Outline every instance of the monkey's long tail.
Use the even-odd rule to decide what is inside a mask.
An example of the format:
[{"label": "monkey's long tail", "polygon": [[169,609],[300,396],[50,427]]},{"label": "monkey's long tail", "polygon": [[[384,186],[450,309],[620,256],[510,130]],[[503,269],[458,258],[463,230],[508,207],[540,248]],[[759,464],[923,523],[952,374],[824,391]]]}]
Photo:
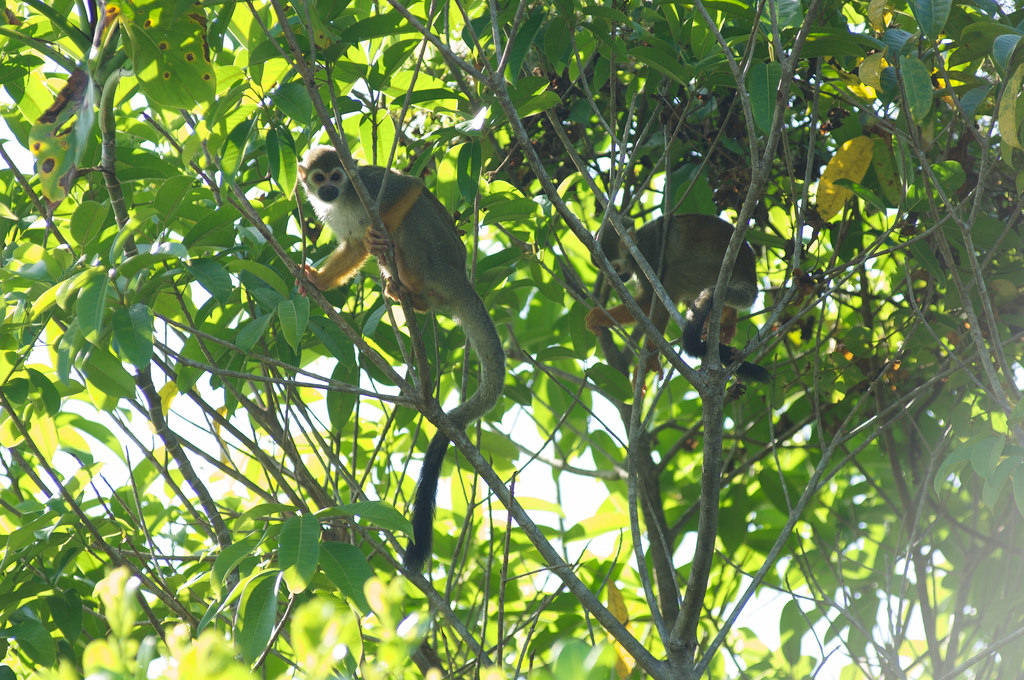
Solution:
[{"label": "monkey's long tail", "polygon": [[[707,342],[702,339],[703,328],[710,312],[712,297],[709,289],[701,293],[688,311],[682,335],[682,343],[684,351],[693,357],[700,358],[705,356],[707,348]],[[772,376],[767,370],[760,366],[743,360],[739,365],[736,371],[737,375],[744,380],[768,383],[772,382]],[[719,354],[722,364],[728,366],[735,362],[737,351],[732,347],[719,342]]]},{"label": "monkey's long tail", "polygon": [[[500,397],[504,386],[505,364],[504,351],[496,329],[480,297],[470,288],[467,294],[452,296],[462,301],[458,306],[452,305],[452,316],[459,322],[478,357],[481,367],[480,383],[476,391],[464,402],[447,414],[454,424],[461,430],[492,408]],[[412,539],[405,550],[404,565],[412,571],[419,572],[432,552],[433,526],[437,488],[442,465],[450,440],[439,430],[427,448],[415,495],[411,521],[413,529]]]},{"label": "monkey's long tail", "polygon": [[450,441],[440,430],[431,440],[426,452],[416,490],[411,520],[413,531],[412,538],[406,548],[403,561],[407,569],[419,573],[432,552],[433,524],[437,487],[444,457]]}]

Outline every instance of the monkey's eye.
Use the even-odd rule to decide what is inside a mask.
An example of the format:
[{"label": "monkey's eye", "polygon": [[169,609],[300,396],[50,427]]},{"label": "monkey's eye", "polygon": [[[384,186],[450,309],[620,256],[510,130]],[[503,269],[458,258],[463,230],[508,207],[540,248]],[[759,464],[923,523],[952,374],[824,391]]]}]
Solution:
[{"label": "monkey's eye", "polygon": [[320,171],[314,171],[311,176],[311,180],[318,185],[324,181],[324,174]]},{"label": "monkey's eye", "polygon": [[330,178],[331,183],[339,183],[342,178],[341,172],[336,169],[331,173]]}]

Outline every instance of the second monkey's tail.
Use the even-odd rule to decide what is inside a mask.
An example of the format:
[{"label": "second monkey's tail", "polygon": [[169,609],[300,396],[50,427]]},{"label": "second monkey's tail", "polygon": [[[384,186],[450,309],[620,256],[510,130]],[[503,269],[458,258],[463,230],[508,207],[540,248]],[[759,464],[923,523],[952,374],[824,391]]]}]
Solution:
[{"label": "second monkey's tail", "polygon": [[[479,295],[470,287],[467,294],[452,297],[460,302],[449,311],[465,333],[477,356],[481,367],[480,382],[476,391],[466,400],[447,414],[457,428],[463,429],[491,409],[497,402],[503,390],[505,371],[505,354],[496,329]],[[426,452],[415,494],[411,521],[413,529],[412,539],[405,550],[404,563],[409,570],[419,572],[432,552],[433,524],[437,488],[442,465],[450,440],[439,430],[431,440]]]},{"label": "second monkey's tail", "polygon": [[[713,289],[709,288],[703,291],[688,309],[682,335],[682,343],[684,351],[693,357],[700,358],[705,356],[707,348],[707,342],[702,339],[703,327],[711,310]],[[772,376],[767,370],[760,366],[743,360],[739,365],[736,371],[737,376],[744,380],[768,383],[772,382]],[[719,356],[722,364],[728,366],[735,362],[737,351],[732,347],[719,342]]]}]

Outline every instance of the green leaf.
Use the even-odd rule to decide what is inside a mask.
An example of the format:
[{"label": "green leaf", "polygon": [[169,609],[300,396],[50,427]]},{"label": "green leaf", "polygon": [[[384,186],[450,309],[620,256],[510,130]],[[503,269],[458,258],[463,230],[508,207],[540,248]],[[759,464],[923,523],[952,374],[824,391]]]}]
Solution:
[{"label": "green leaf", "polygon": [[260,545],[261,541],[256,539],[238,541],[222,549],[215,560],[211,571],[210,580],[215,592],[219,594],[221,589],[226,582],[228,574],[243,560],[253,554],[256,548]]},{"label": "green leaf", "polygon": [[892,57],[888,60],[891,62],[899,57],[913,45],[914,34],[899,28],[890,28],[885,31],[882,39]]},{"label": "green leaf", "polygon": [[148,252],[143,252],[130,256],[117,266],[117,274],[122,277],[131,278],[144,269],[149,269],[159,264],[183,259],[187,257],[187,252],[182,244],[178,243],[169,242],[158,244]]},{"label": "green leaf", "polygon": [[79,292],[76,304],[76,310],[80,330],[85,339],[92,343],[98,342],[100,336],[106,332],[104,325],[107,313],[107,294],[113,292],[108,277],[97,269],[93,269],[82,275],[85,281]]},{"label": "green leaf", "polygon": [[517,105],[516,110],[520,117],[526,117],[541,113],[560,104],[560,98],[556,93],[549,91],[545,91],[531,98],[521,105]]},{"label": "green leaf", "polygon": [[143,91],[151,102],[169,108],[191,109],[198,103],[212,101],[217,89],[216,75],[209,58],[210,50],[206,40],[206,18],[202,8],[196,4],[187,12],[178,12],[172,3],[123,3],[116,5],[125,16],[121,24],[125,28],[131,49],[134,72]]},{"label": "green leaf", "polygon": [[[341,432],[349,425],[358,400],[357,395],[351,392],[329,389],[326,393],[327,410],[331,425],[336,432]],[[354,356],[347,361],[340,356],[331,375],[332,380],[351,385],[358,384],[359,371],[355,365]],[[349,345],[349,353],[351,353],[351,345]]]},{"label": "green leaf", "polygon": [[366,19],[359,20],[344,30],[339,37],[339,43],[357,43],[379,38],[389,38],[394,37],[402,32],[398,29],[404,19],[398,12],[393,11],[378,14]]},{"label": "green leaf", "polygon": [[757,62],[752,65],[748,78],[748,84],[754,121],[758,128],[766,133],[770,131],[772,119],[777,99],[782,69],[781,64],[774,62]]},{"label": "green leaf", "polygon": [[320,316],[309,319],[308,326],[323,345],[327,355],[337,358],[339,362],[349,367],[356,366],[354,347],[336,325],[324,317]]},{"label": "green leaf", "polygon": [[140,369],[145,367],[151,361],[153,350],[153,313],[145,304],[137,303],[126,309],[122,307],[115,310],[112,319],[112,348],[124,358]]},{"label": "green leaf", "polygon": [[992,53],[995,60],[1005,71],[1009,66],[1011,58],[1023,35],[1015,33],[1008,33],[996,37],[993,42]]},{"label": "green leaf", "polygon": [[227,303],[234,289],[228,270],[218,260],[211,258],[200,258],[192,261],[191,264],[185,265],[186,269],[201,286],[222,305]]},{"label": "green leaf", "polygon": [[280,503],[262,503],[250,508],[238,516],[234,522],[234,527],[236,531],[247,527],[250,522],[258,526],[266,526],[266,520],[275,516],[288,513],[288,514],[296,512],[296,508],[292,505]]},{"label": "green leaf", "polygon": [[271,573],[244,594],[239,604],[240,611],[239,626],[235,639],[244,660],[250,664],[254,663],[268,646],[275,626],[277,613],[277,600],[281,575],[277,573]]},{"label": "green leaf", "polygon": [[952,473],[966,462],[970,462],[976,473],[986,479],[994,471],[999,458],[1006,444],[1006,438],[1001,435],[980,435],[973,437],[950,453],[940,465],[936,473],[934,483],[935,493],[940,493],[942,487]]},{"label": "green leaf", "polygon": [[291,593],[296,594],[306,590],[315,572],[319,557],[321,526],[315,515],[291,516],[283,523],[279,537],[278,559],[280,568],[284,571],[284,578]]},{"label": "green leaf", "polygon": [[393,531],[411,532],[411,525],[406,517],[395,509],[391,504],[379,501],[363,501],[339,506],[318,511],[315,515],[318,519],[334,516],[356,516],[369,521],[376,526]]},{"label": "green leaf", "polygon": [[982,502],[990,508],[997,508],[1001,494],[1011,476],[1017,473],[1024,463],[1019,454],[1014,456],[1012,450],[1007,452],[1009,456],[999,460],[992,473],[987,478],[982,489]]},{"label": "green leaf", "polygon": [[913,120],[918,123],[922,122],[931,109],[933,97],[933,88],[929,70],[919,59],[910,55],[900,57],[901,71],[908,103]]},{"label": "green leaf", "polygon": [[596,363],[586,371],[586,376],[604,392],[613,398],[622,401],[628,401],[632,399],[633,391],[632,386],[628,378],[604,363]]},{"label": "green leaf", "polygon": [[166,178],[161,185],[154,200],[154,207],[165,223],[169,222],[177,212],[179,208],[189,197],[190,190],[196,180],[194,176],[180,175],[174,177]]},{"label": "green leaf", "polygon": [[933,41],[937,39],[945,26],[949,16],[951,7],[951,0],[909,0],[908,4],[925,36]]},{"label": "green leaf", "polygon": [[87,379],[87,385],[90,389],[90,395],[95,403],[102,408],[112,408],[118,399],[132,397],[135,392],[135,383],[132,377],[124,368],[121,362],[105,348],[93,347],[88,353],[86,360],[81,367]]},{"label": "green leaf", "polygon": [[303,296],[297,298],[281,300],[277,307],[277,313],[285,339],[295,352],[299,351],[309,316],[309,300]]},{"label": "green leaf", "polygon": [[1021,121],[1024,116],[1024,105],[1020,102],[1024,95],[1024,64],[1019,64],[1012,75],[1005,83],[998,110],[998,119],[1002,140],[1013,148],[1024,150],[1020,137]]},{"label": "green leaf", "polygon": [[875,139],[871,161],[871,165],[885,201],[887,207],[896,207],[903,195],[902,185],[896,170],[891,151],[884,139]]},{"label": "green leaf", "polygon": [[988,86],[980,86],[967,91],[960,98],[960,104],[965,114],[969,117],[976,115],[978,107],[984,102],[991,88]]},{"label": "green leaf", "polygon": [[564,16],[554,16],[548,24],[544,32],[543,43],[543,50],[545,55],[555,66],[556,70],[562,70],[571,56],[571,31],[568,20],[571,14]]},{"label": "green leaf", "polygon": [[364,585],[374,574],[365,556],[355,546],[345,543],[328,541],[323,543],[320,564],[322,571],[342,594],[353,602],[359,610],[365,614],[371,611],[364,593]]},{"label": "green leaf", "polygon": [[246,154],[252,138],[256,131],[259,119],[256,115],[238,123],[227,137],[221,150],[220,163],[221,170],[227,178],[234,178],[246,161]]},{"label": "green leaf", "polygon": [[385,164],[390,154],[396,135],[395,121],[386,110],[379,110],[374,113],[363,116],[359,125],[358,132],[363,155],[369,163],[380,164]]},{"label": "green leaf", "polygon": [[52,596],[46,598],[52,619],[66,640],[73,644],[82,633],[83,619],[83,605],[81,597],[75,590],[68,590],[61,594]]},{"label": "green leaf", "polygon": [[506,75],[514,82],[521,72],[523,63],[528,53],[533,46],[536,37],[542,26],[547,15],[543,8],[544,4],[535,5],[531,14],[521,26],[515,35],[509,54],[508,66]]},{"label": "green leaf", "polygon": [[248,352],[266,332],[274,315],[270,313],[261,316],[246,323],[238,332],[235,343],[242,351]]},{"label": "green leaf", "polygon": [[90,252],[89,248],[105,227],[110,226],[108,220],[110,216],[110,210],[108,206],[99,202],[86,200],[79,204],[72,215],[70,223],[72,237]]},{"label": "green leaf", "polygon": [[33,397],[42,403],[47,415],[54,416],[59,413],[61,405],[61,396],[48,376],[33,368],[28,368],[27,371],[33,391]]},{"label": "green leaf", "polygon": [[[962,166],[956,160],[948,160],[933,165],[931,169],[944,193],[948,198],[966,182],[966,174]],[[919,183],[907,186],[907,212],[920,212],[927,211],[929,207],[928,191],[933,195],[932,200],[939,204],[939,195],[928,186],[921,186],[919,179]]]},{"label": "green leaf", "polygon": [[796,665],[800,657],[801,642],[808,628],[807,620],[796,600],[791,599],[783,607],[779,621],[780,633],[783,655],[790,664]]},{"label": "green leaf", "polygon": [[1013,477],[1013,494],[1019,513],[1024,517],[1024,474],[1015,474]]},{"label": "green leaf", "polygon": [[462,198],[471,205],[475,202],[478,192],[479,180],[482,164],[480,140],[473,139],[460,147],[457,162],[457,184]]},{"label": "green leaf", "polygon": [[305,86],[300,80],[281,84],[270,96],[271,100],[279,110],[287,116],[301,122],[309,121],[313,114],[313,105]]},{"label": "green leaf", "polygon": [[639,46],[630,49],[630,55],[649,67],[673,80],[678,84],[685,85],[692,77],[692,70],[681,63],[676,55],[652,46]]},{"label": "green leaf", "polygon": [[289,130],[283,126],[269,131],[267,137],[267,145],[272,177],[286,194],[290,196],[294,193],[297,182],[297,155],[294,141]]},{"label": "green leaf", "polygon": [[44,667],[52,666],[56,660],[56,646],[45,627],[37,621],[26,621],[17,624],[3,631],[4,636],[16,640],[20,648],[29,658],[34,663]]},{"label": "green leaf", "polygon": [[[291,285],[285,285],[280,275],[274,270],[263,264],[242,258],[232,258],[224,262],[227,270],[242,277],[253,277],[273,289],[281,297],[287,297]],[[248,286],[252,287],[251,283],[242,281]]]}]

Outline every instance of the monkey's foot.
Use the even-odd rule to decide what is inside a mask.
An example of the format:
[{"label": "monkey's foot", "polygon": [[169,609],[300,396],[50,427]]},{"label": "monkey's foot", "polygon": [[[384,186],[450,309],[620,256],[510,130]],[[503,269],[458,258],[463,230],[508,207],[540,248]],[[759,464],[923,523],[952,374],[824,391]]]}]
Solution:
[{"label": "monkey's foot", "polygon": [[382,281],[385,296],[394,301],[400,301],[400,297],[405,292],[405,289],[397,279],[389,276],[384,278]]}]

